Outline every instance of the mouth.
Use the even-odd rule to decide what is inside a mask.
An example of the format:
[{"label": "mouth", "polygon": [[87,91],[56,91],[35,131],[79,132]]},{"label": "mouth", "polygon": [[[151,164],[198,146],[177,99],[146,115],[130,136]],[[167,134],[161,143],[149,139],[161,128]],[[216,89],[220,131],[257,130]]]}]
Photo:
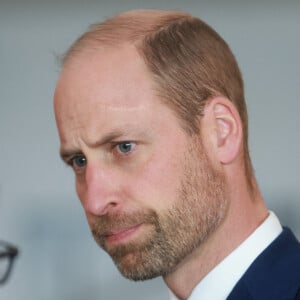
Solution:
[{"label": "mouth", "polygon": [[139,224],[134,226],[123,228],[117,229],[106,232],[102,235],[106,243],[106,245],[110,245],[124,243],[128,242],[133,239],[136,234],[137,236],[137,234],[140,229],[142,225],[143,224]]}]

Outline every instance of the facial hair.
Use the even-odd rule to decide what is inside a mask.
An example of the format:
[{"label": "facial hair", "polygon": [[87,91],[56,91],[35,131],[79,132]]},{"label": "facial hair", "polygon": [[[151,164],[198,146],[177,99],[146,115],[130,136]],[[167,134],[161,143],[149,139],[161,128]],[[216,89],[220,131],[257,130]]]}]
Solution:
[{"label": "facial hair", "polygon": [[[158,212],[150,209],[142,209],[133,213],[120,214],[113,213],[98,217],[97,221],[92,225],[92,232],[96,241],[112,258],[121,273],[126,277],[133,280],[145,280],[160,276],[165,276],[175,270],[179,263],[203,243],[215,230],[225,217],[227,205],[225,180],[224,175],[213,167],[202,147],[194,144],[190,148],[183,159],[183,166],[184,170],[178,190],[178,196],[171,207],[166,210]],[[105,242],[105,233],[117,228],[130,228],[138,224],[143,224],[146,228],[142,237],[137,240],[124,244],[108,247]]]}]

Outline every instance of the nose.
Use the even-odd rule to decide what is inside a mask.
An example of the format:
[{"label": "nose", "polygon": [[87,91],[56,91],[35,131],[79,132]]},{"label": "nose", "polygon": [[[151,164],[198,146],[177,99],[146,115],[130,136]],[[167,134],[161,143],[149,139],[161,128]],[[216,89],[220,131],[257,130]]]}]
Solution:
[{"label": "nose", "polygon": [[95,166],[87,166],[84,182],[77,182],[77,191],[80,198],[85,211],[88,214],[96,216],[101,216],[106,214],[112,210],[116,209],[120,205],[121,201],[121,194],[118,190],[118,185],[113,171],[102,168]]}]

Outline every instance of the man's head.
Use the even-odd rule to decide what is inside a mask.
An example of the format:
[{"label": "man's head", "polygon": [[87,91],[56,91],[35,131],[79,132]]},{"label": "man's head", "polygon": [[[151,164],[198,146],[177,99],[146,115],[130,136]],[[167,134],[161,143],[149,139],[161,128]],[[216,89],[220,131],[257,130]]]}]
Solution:
[{"label": "man's head", "polygon": [[150,278],[171,273],[184,261],[201,249],[201,245],[215,232],[226,217],[229,207],[228,173],[223,166],[237,160],[243,177],[251,178],[251,167],[247,147],[247,117],[243,94],[242,78],[234,58],[225,42],[209,27],[199,20],[181,13],[149,11],[136,11],[123,14],[94,27],[75,42],[66,55],[55,95],[55,110],[61,143],[61,154],[64,160],[73,167],[76,174],[76,188],[95,239],[112,257],[122,273],[129,278],[137,280]]},{"label": "man's head", "polygon": [[211,27],[199,19],[183,12],[150,10],[138,10],[123,13],[105,21],[91,26],[89,31],[85,33],[72,45],[63,58],[63,64],[84,51],[95,51],[100,48],[107,47],[115,48],[125,44],[133,44],[146,64],[154,82],[156,92],[162,101],[176,112],[185,130],[190,133],[198,133],[199,129],[198,118],[203,115],[204,108],[207,100],[217,96],[223,96],[233,103],[237,110],[242,121],[243,135],[243,151],[246,175],[249,180],[249,187],[252,188],[252,169],[248,146],[248,119],[244,93],[242,76],[235,58],[227,44]]}]

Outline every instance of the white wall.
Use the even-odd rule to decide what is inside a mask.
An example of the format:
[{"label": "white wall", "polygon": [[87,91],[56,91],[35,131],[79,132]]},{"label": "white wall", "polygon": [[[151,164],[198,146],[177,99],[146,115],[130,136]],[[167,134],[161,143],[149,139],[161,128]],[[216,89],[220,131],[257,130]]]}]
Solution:
[{"label": "white wall", "polygon": [[63,53],[74,39],[91,24],[120,11],[135,8],[166,8],[186,10],[203,19],[215,28],[230,44],[240,64],[245,80],[250,119],[250,143],[253,161],[259,182],[269,207],[277,212],[284,224],[291,226],[300,238],[299,202],[300,196],[299,174],[300,160],[300,137],[299,130],[300,92],[299,59],[300,37],[300,1],[178,1],[157,0],[149,1],[86,1],[0,0],[0,212],[0,238],[11,241],[20,246],[21,252],[10,280],[6,286],[0,288],[0,299],[15,300],[47,300],[118,299],[122,294],[122,299],[166,299],[167,294],[161,279],[140,283],[133,283],[121,278],[109,257],[96,246],[91,237],[81,208],[74,192],[72,172],[62,165],[58,156],[58,142],[52,109],[52,96],[59,69],[55,60],[55,54]]}]

